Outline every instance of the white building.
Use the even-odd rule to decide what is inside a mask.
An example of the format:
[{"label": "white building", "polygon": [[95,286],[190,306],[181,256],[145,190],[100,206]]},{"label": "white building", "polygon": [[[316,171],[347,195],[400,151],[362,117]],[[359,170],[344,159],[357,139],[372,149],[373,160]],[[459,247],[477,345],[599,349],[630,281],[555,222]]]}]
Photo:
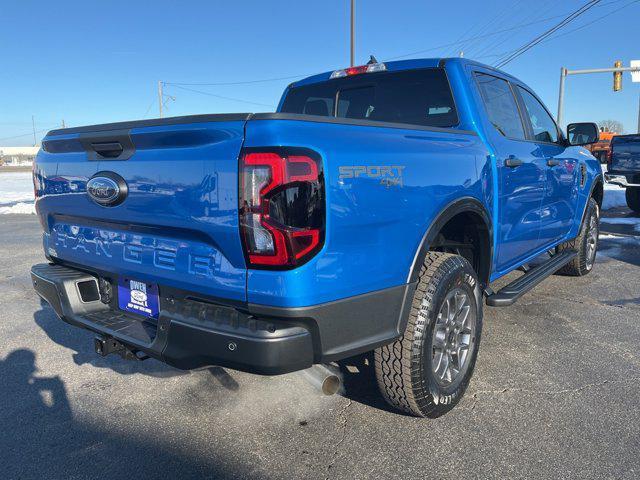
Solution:
[{"label": "white building", "polygon": [[6,147],[0,146],[0,166],[4,165],[7,166],[30,166],[32,163],[40,147]]}]

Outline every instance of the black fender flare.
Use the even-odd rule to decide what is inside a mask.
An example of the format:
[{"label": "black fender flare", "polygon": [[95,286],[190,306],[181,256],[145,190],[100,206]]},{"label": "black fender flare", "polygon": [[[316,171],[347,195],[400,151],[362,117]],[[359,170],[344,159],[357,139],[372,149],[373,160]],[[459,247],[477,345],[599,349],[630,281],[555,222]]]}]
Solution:
[{"label": "black fender flare", "polygon": [[[420,269],[433,242],[444,225],[456,215],[462,213],[468,212],[476,214],[480,216],[487,226],[489,237],[489,253],[490,251],[489,265],[492,265],[493,257],[493,247],[494,243],[493,234],[493,227],[491,219],[484,205],[477,199],[473,197],[463,197],[455,200],[445,206],[432,222],[424,235],[416,252],[408,276],[408,283],[414,283],[418,281]],[[486,278],[478,278],[483,286],[488,285],[491,267]]]},{"label": "black fender flare", "polygon": [[596,175],[593,180],[590,187],[589,192],[586,198],[585,205],[584,205],[580,220],[580,227],[584,221],[585,217],[588,207],[589,203],[589,199],[593,197],[596,189],[600,184],[604,189],[604,181],[602,175]]}]

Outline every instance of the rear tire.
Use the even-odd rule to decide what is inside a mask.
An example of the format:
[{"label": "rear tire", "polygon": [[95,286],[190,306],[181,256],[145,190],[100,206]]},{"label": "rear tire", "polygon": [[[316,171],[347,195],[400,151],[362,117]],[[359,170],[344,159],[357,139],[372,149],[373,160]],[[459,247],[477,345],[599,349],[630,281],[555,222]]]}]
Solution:
[{"label": "rear tire", "polygon": [[560,269],[557,273],[570,276],[584,276],[591,272],[596,259],[599,231],[599,223],[600,213],[598,203],[592,198],[590,198],[587,205],[587,209],[581,226],[579,235],[574,239],[557,246],[557,252],[565,250],[574,250],[579,253],[572,261]]},{"label": "rear tire", "polygon": [[437,417],[447,412],[460,401],[469,383],[476,362],[482,327],[482,293],[474,270],[464,257],[440,252],[429,252],[422,266],[409,317],[403,337],[389,345],[376,349],[374,355],[377,381],[382,394],[390,405],[411,415]]},{"label": "rear tire", "polygon": [[635,212],[640,213],[640,187],[627,187],[625,194],[626,198],[626,202],[629,208]]}]

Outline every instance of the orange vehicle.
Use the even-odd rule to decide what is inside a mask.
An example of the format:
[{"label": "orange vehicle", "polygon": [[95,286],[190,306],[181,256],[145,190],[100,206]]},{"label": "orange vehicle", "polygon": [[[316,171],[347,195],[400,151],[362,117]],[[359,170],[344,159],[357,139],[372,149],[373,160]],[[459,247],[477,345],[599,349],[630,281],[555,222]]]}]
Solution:
[{"label": "orange vehicle", "polygon": [[607,163],[608,155],[611,149],[611,140],[617,133],[613,132],[605,131],[601,128],[598,142],[587,147],[596,158],[602,163]]}]

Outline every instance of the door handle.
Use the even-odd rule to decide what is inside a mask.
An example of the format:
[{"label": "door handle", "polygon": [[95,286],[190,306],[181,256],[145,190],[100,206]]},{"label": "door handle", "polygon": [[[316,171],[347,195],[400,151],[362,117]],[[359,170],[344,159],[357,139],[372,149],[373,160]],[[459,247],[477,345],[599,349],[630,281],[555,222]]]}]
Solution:
[{"label": "door handle", "polygon": [[508,167],[513,168],[520,166],[524,163],[522,160],[517,158],[513,156],[510,156],[505,160],[504,164]]},{"label": "door handle", "polygon": [[561,160],[555,159],[556,158],[552,158],[547,160],[547,165],[551,167],[557,166],[561,164],[562,163]]}]

